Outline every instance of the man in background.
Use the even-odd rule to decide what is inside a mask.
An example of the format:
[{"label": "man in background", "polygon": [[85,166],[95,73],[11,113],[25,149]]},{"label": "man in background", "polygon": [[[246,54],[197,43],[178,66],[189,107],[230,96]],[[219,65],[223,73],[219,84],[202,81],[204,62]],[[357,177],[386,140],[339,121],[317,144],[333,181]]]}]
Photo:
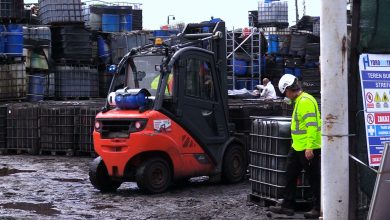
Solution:
[{"label": "man in background", "polygon": [[257,87],[260,91],[262,88],[262,92],[260,93],[260,97],[262,97],[268,99],[275,99],[277,98],[275,89],[274,87],[268,78],[264,78],[262,82],[263,83],[262,85],[258,85]]}]

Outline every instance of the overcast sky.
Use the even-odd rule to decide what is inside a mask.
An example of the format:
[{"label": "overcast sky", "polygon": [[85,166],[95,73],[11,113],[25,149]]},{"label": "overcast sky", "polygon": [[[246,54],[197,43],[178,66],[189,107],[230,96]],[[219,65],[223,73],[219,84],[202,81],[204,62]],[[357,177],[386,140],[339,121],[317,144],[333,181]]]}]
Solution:
[{"label": "overcast sky", "polygon": [[[212,15],[216,18],[221,18],[226,22],[226,26],[230,29],[234,27],[237,28],[248,26],[248,11],[253,10],[257,10],[259,0],[162,0],[135,0],[127,2],[142,3],[143,15],[143,27],[147,29],[159,29],[160,26],[166,24],[168,15],[174,15],[177,22],[178,21],[182,21],[186,23],[195,22],[199,22],[209,20]],[[319,16],[320,12],[320,0],[306,0],[306,14],[309,15]],[[290,26],[295,20],[295,0],[288,0],[289,4],[289,18]],[[298,0],[298,6],[299,10],[302,10],[302,0]],[[104,0],[107,2],[117,2],[119,1],[126,2],[126,0]],[[37,0],[25,0],[25,3],[37,2]],[[302,16],[302,11],[300,11],[300,16]],[[170,21],[172,21],[172,17],[170,17]]]}]

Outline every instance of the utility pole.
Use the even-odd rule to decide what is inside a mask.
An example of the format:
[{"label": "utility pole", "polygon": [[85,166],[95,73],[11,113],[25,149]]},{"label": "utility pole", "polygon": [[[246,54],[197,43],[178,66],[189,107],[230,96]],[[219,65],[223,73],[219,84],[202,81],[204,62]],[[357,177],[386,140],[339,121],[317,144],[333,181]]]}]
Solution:
[{"label": "utility pole", "polygon": [[295,0],[295,5],[296,19],[296,24],[297,24],[299,19],[298,6],[298,0]]},{"label": "utility pole", "polygon": [[322,153],[321,157],[322,173],[321,187],[323,219],[328,220],[341,220],[348,219],[349,197],[349,175],[348,126],[348,73],[347,42],[347,22],[346,7],[347,2],[344,0],[333,0],[333,1],[321,0],[321,23],[320,27],[321,33],[321,84],[322,144]]}]

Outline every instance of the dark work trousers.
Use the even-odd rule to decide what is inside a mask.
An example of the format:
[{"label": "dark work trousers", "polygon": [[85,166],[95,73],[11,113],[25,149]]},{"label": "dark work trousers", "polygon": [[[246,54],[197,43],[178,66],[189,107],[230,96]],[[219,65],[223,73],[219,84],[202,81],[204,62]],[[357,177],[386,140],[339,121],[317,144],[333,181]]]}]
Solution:
[{"label": "dark work trousers", "polygon": [[296,187],[297,179],[303,168],[305,171],[305,175],[309,180],[310,185],[313,193],[313,208],[320,210],[320,206],[321,198],[320,200],[321,192],[321,164],[320,157],[321,149],[313,150],[314,156],[311,160],[307,160],[305,156],[305,151],[295,151],[292,147],[288,154],[286,166],[287,166],[286,177],[287,184],[285,188],[283,193],[284,199],[282,206],[288,208],[293,208],[295,200]]}]

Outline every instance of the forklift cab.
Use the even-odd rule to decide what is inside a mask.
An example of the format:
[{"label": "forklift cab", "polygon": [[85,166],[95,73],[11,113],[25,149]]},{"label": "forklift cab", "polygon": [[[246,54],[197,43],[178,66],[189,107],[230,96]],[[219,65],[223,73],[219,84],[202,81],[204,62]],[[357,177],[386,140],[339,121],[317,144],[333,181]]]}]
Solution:
[{"label": "forklift cab", "polygon": [[175,52],[172,57],[164,55],[165,51],[161,49],[161,53],[152,53],[136,54],[128,57],[120,63],[118,71],[114,78],[110,92],[114,92],[119,89],[127,88],[132,89],[145,89],[149,91],[151,95],[149,108],[161,112],[166,115],[185,129],[203,146],[207,146],[206,150],[212,157],[213,161],[218,161],[221,156],[217,147],[227,141],[228,135],[228,130],[225,112],[222,101],[223,97],[221,93],[215,63],[213,52],[197,47],[187,47]]}]

